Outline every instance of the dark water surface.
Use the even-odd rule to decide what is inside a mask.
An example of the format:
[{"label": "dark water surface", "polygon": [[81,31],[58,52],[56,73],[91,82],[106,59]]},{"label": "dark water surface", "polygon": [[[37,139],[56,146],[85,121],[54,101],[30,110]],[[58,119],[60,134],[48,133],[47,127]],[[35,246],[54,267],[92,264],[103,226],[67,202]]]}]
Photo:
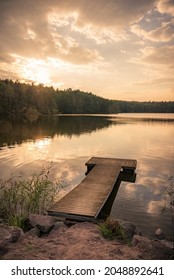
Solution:
[{"label": "dark water surface", "polygon": [[26,177],[43,168],[48,166],[52,161],[51,177],[65,182],[68,186],[65,191],[67,192],[82,180],[86,171],[85,162],[93,156],[125,158],[136,159],[138,163],[136,171],[137,175],[135,183],[126,182],[122,182],[119,189],[111,211],[111,216],[117,218],[125,219],[136,223],[142,230],[144,234],[152,235],[155,229],[159,227],[163,229],[167,236],[171,237],[173,229],[170,208],[162,213],[161,211],[164,205],[164,201],[163,196],[166,184],[169,178],[174,175],[174,114],[119,114],[117,115],[93,116],[68,116],[46,117],[35,120],[19,119],[0,119],[0,178],[9,178],[10,176],[19,174]]}]

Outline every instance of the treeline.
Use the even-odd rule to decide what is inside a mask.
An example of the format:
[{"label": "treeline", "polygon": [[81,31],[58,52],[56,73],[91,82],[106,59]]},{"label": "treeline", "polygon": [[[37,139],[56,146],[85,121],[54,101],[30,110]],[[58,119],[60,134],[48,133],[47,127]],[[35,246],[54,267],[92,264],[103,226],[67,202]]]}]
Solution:
[{"label": "treeline", "polygon": [[25,114],[26,113],[33,113],[38,112],[42,114],[55,114],[59,113],[66,114],[104,114],[127,113],[139,112],[148,113],[174,113],[174,101],[168,102],[147,102],[125,101],[111,100],[103,98],[87,92],[83,92],[79,90],[74,90],[70,89],[62,90],[56,89],[56,90],[52,87],[43,86],[42,84],[38,85],[22,83],[18,81],[12,82],[14,81],[6,79],[4,80],[0,80],[0,114],[2,115],[21,113]]}]

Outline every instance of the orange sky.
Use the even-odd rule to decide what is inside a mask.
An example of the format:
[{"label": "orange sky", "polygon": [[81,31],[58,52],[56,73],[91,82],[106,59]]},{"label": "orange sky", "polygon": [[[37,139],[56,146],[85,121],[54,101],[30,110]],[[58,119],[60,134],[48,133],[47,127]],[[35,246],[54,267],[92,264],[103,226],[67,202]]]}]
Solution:
[{"label": "orange sky", "polygon": [[66,88],[81,89],[111,99],[144,101],[155,100],[174,100],[174,0],[67,0],[0,0],[0,79],[8,78],[19,81],[41,83],[62,89]]}]

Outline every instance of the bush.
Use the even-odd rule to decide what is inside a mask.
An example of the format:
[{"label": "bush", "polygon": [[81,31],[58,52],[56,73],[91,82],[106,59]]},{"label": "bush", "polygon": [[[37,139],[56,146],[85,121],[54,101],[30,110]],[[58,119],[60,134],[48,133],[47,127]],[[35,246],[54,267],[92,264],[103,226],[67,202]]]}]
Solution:
[{"label": "bush", "polygon": [[101,232],[104,237],[105,238],[110,240],[117,239],[125,240],[125,234],[123,228],[119,223],[120,222],[110,219],[112,218],[107,218],[104,222],[100,223],[99,226]]},{"label": "bush", "polygon": [[30,213],[35,213],[40,214],[44,214],[49,207],[54,203],[54,199],[56,195],[59,191],[61,187],[60,183],[56,181],[52,183],[49,179],[50,168],[46,169],[48,170],[43,170],[38,174],[33,175],[30,179],[23,179],[20,177],[15,178],[11,178],[6,181],[0,180],[0,216],[1,220],[9,225],[14,225],[23,228],[25,227],[25,221]]}]

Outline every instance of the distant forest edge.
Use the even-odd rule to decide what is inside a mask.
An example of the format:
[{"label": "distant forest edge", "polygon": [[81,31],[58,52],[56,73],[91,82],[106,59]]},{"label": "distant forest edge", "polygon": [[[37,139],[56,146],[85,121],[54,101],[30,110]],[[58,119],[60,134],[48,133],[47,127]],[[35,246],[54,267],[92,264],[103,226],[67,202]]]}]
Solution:
[{"label": "distant forest edge", "polygon": [[41,84],[39,85],[30,84],[22,83],[18,81],[14,81],[7,79],[3,80],[0,80],[0,115],[19,114],[91,114],[105,114],[128,113],[174,113],[174,101],[163,102],[165,101],[157,102],[152,101],[146,102],[129,101],[111,100],[100,97],[91,93],[85,92],[78,90],[72,90],[71,88],[64,90],[55,89],[52,87],[45,86]]}]

